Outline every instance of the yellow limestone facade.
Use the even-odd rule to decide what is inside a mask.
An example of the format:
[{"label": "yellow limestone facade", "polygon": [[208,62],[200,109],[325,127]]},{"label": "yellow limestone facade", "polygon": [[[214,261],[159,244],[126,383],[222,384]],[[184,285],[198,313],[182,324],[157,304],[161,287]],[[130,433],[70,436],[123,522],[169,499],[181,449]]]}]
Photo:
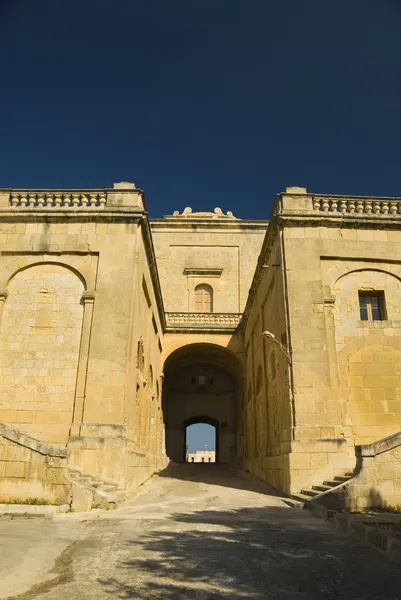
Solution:
[{"label": "yellow limestone facade", "polygon": [[[186,461],[186,427],[200,421],[216,427],[216,462],[241,466],[288,495],[364,466],[369,461],[358,495],[380,496],[382,503],[401,501],[398,434],[401,430],[401,202],[399,198],[369,198],[310,194],[303,188],[290,188],[277,196],[268,221],[243,220],[218,208],[211,212],[194,212],[189,208],[160,219],[148,220],[144,193],[131,183],[121,182],[106,190],[0,190],[0,423],[0,499],[41,494],[51,501],[74,503],[74,493],[88,498],[87,481],[101,482],[127,494],[170,461]],[[380,442],[391,435],[391,443]]]}]

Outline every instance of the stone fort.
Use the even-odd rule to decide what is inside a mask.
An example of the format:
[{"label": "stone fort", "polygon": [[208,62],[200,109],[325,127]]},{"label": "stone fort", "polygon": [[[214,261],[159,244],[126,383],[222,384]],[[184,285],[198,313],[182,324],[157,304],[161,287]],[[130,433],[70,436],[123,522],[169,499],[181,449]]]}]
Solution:
[{"label": "stone fort", "polygon": [[243,220],[216,207],[213,212],[194,212],[189,208],[160,219],[148,219],[144,192],[124,181],[102,190],[0,190],[0,501],[37,497],[78,509],[112,505],[169,463],[185,462],[187,426],[202,422],[216,427],[216,462],[247,470],[284,494],[305,497],[313,489],[331,498],[335,483],[348,507],[401,503],[401,200],[397,198],[341,196],[309,193],[305,188],[291,187],[277,196],[268,220]]}]

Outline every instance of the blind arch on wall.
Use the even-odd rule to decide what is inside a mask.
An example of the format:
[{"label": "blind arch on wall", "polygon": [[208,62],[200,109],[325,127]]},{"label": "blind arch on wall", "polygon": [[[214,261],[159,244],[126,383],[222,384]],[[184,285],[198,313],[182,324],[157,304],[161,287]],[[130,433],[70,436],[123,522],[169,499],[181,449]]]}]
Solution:
[{"label": "blind arch on wall", "polygon": [[213,289],[210,285],[206,284],[200,284],[195,287],[195,311],[202,313],[209,313],[213,312]]}]

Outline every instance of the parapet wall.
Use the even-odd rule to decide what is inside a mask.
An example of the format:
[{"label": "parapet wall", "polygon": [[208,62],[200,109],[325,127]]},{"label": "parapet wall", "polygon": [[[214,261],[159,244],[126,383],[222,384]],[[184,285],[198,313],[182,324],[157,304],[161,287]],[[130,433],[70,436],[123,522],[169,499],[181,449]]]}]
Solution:
[{"label": "parapet wall", "polygon": [[341,485],[332,491],[324,494],[319,498],[307,503],[312,507],[317,504],[336,510],[357,510],[369,508],[386,508],[401,505],[401,431],[393,435],[368,445],[358,446],[356,450],[357,459],[356,476],[348,482]]},{"label": "parapet wall", "polygon": [[23,500],[34,498],[44,499],[53,504],[69,504],[71,499],[71,483],[67,468],[66,455],[66,448],[38,441],[7,425],[0,423],[0,502],[18,499]]}]

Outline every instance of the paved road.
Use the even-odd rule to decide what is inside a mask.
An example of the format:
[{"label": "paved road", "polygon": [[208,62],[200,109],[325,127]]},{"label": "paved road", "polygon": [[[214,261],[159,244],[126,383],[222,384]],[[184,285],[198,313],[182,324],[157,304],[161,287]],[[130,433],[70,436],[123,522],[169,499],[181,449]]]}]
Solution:
[{"label": "paved road", "polygon": [[113,600],[118,598],[144,600],[248,600],[252,599],[315,600],[401,600],[401,569],[372,548],[363,545],[305,511],[288,508],[270,488],[246,476],[239,476],[216,465],[183,465],[152,479],[140,489],[139,493],[116,511],[60,515],[54,520],[0,519],[0,598],[59,600]]}]

